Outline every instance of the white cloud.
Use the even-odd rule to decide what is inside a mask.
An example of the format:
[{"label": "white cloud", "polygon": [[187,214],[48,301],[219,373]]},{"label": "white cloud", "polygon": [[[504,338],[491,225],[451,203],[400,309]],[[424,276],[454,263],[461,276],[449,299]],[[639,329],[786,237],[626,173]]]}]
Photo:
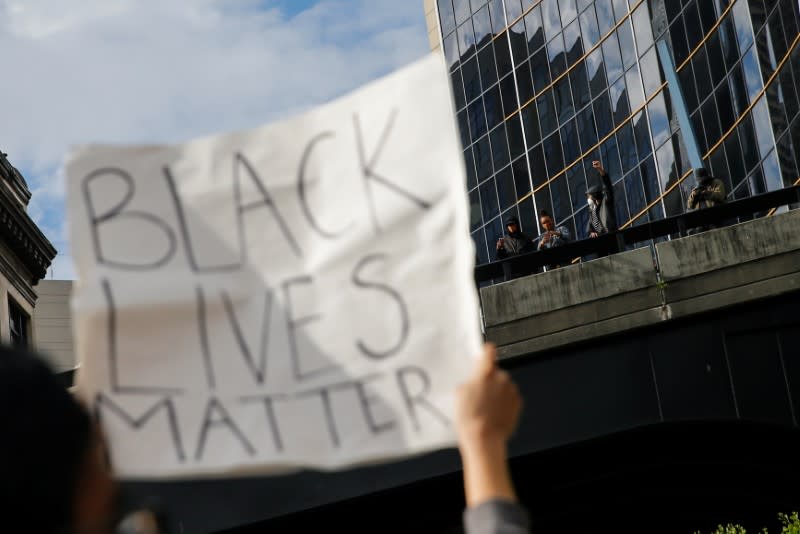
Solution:
[{"label": "white cloud", "polygon": [[0,124],[0,148],[24,171],[34,194],[30,212],[64,256],[57,261],[55,277],[71,275],[63,217],[63,186],[57,170],[69,146],[91,142],[170,142],[227,130],[251,127],[286,116],[330,99],[423,55],[428,47],[421,0],[324,0],[291,18],[264,0],[0,0],[0,48],[3,52],[3,69],[0,98],[3,108]]}]

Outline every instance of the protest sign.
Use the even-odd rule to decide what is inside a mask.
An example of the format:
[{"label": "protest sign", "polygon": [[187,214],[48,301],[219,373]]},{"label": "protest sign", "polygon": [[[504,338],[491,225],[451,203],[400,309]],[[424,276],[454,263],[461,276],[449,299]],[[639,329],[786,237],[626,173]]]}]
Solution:
[{"label": "protest sign", "polygon": [[433,55],[348,96],[279,124],[167,146],[88,146],[74,150],[67,164],[71,240],[78,276],[72,303],[80,367],[77,390],[98,416],[109,439],[114,467],[123,478],[150,478],[261,473],[303,467],[331,469],[395,458],[453,445],[453,391],[468,375],[480,347],[477,300],[472,277],[475,250],[469,237],[463,163],[455,128],[447,75],[442,59]]}]

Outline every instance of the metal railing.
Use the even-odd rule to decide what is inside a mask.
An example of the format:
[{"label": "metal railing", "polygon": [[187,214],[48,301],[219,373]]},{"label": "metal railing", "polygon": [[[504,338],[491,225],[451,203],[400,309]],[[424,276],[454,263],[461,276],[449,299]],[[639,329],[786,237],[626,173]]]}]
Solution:
[{"label": "metal railing", "polygon": [[475,280],[478,285],[484,282],[507,279],[510,273],[521,275],[533,274],[548,266],[557,265],[568,265],[578,258],[594,255],[604,255],[626,250],[631,245],[667,236],[678,237],[686,236],[689,230],[712,226],[719,227],[729,225],[737,218],[762,214],[767,215],[771,209],[794,204],[800,205],[800,185],[790,187],[730,202],[717,206],[684,213],[631,227],[591,239],[585,239],[571,242],[559,247],[533,252],[482,265],[475,268]]}]

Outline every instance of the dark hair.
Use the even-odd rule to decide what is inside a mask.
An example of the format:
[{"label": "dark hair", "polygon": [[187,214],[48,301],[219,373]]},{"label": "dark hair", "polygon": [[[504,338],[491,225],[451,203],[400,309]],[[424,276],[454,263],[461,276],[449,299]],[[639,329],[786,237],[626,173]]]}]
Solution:
[{"label": "dark hair", "polygon": [[552,217],[549,212],[545,211],[547,210],[542,210],[539,217],[540,219],[544,217]]},{"label": "dark hair", "polygon": [[0,514],[3,522],[23,526],[16,531],[43,533],[64,532],[70,530],[74,520],[73,511],[80,472],[86,460],[92,437],[92,423],[89,414],[61,384],[49,366],[36,356],[10,347],[0,347],[0,424],[3,434],[0,444]]}]

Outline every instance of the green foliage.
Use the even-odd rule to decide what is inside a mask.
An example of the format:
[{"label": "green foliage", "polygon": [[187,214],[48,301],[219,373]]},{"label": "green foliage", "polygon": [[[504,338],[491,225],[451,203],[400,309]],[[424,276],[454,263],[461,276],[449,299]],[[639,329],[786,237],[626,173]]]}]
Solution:
[{"label": "green foliage", "polygon": [[[779,512],[778,517],[782,525],[782,528],[779,534],[800,534],[800,517],[796,511],[790,514],[780,513]],[[725,525],[719,525],[715,531],[711,534],[747,534],[746,529],[739,525],[727,524]],[[759,532],[762,534],[769,534],[768,529],[764,528]],[[698,530],[693,534],[701,534]]]}]

